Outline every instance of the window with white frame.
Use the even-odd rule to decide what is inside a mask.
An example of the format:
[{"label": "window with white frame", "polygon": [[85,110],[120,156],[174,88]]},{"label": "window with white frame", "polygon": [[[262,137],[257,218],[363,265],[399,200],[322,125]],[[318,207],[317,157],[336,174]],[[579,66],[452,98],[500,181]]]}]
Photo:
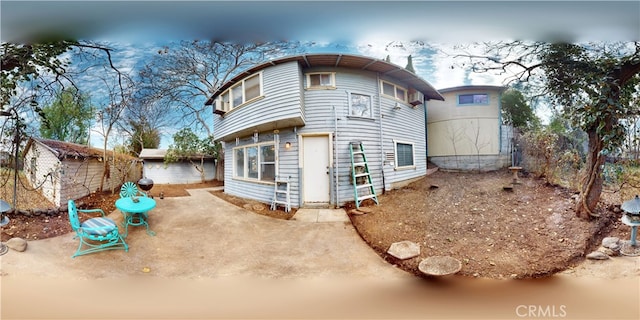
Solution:
[{"label": "window with white frame", "polygon": [[407,89],[386,81],[380,81],[382,82],[381,91],[382,89],[382,94],[403,102],[407,102]]},{"label": "window with white frame", "polygon": [[489,101],[488,94],[460,94],[462,95],[458,95],[458,105],[469,105],[473,104],[477,105],[479,104],[481,105],[485,105],[489,104]]},{"label": "window with white frame", "polygon": [[269,143],[255,144],[234,148],[233,154],[234,156],[234,168],[233,170],[235,179],[236,178],[269,182],[274,182],[275,178],[275,146],[273,142]]},{"label": "window with white frame", "polygon": [[329,72],[323,72],[319,73],[310,73],[306,74],[307,80],[307,88],[335,88],[335,73]]},{"label": "window with white frame", "polygon": [[372,118],[372,109],[371,96],[362,94],[353,93],[349,92],[349,115],[351,116],[368,118]]},{"label": "window with white frame", "polygon": [[394,141],[395,146],[396,164],[396,168],[408,168],[415,167],[414,154],[414,144],[412,143],[398,141]]},{"label": "window with white frame", "polygon": [[229,111],[245,103],[263,95],[262,90],[262,73],[258,73],[245,78],[218,96],[217,101],[217,108],[224,111]]}]

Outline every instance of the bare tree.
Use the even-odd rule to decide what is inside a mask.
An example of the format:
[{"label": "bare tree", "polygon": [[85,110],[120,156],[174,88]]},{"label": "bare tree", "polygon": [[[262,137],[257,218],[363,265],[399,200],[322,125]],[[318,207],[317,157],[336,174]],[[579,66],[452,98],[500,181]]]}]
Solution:
[{"label": "bare tree", "polygon": [[[131,103],[132,98],[131,95],[133,87],[133,83],[128,77],[124,76],[121,80],[116,83],[107,78],[101,77],[100,79],[104,86],[104,88],[107,99],[96,106],[96,120],[98,129],[94,131],[101,135],[103,139],[103,160],[104,168],[100,184],[99,191],[103,191],[105,180],[111,177],[110,169],[111,165],[107,152],[109,139],[114,129],[121,119],[121,116]],[[114,155],[112,161],[116,160]]]},{"label": "bare tree", "polygon": [[462,140],[464,132],[462,127],[454,127],[450,121],[447,125],[447,133],[448,133],[447,137],[451,143],[451,145],[454,151],[454,156],[456,164],[456,168],[460,168],[459,157],[458,151],[457,148],[457,143]]},{"label": "bare tree", "polygon": [[[193,127],[195,133],[202,137],[213,137],[213,114],[211,108],[204,103],[220,86],[242,71],[272,58],[294,53],[298,50],[299,46],[298,42],[277,42],[240,44],[215,41],[196,41],[181,41],[179,46],[166,47],[158,51],[157,55],[140,71],[139,76],[141,80],[137,96],[148,103],[164,106],[165,110],[171,110],[180,127]],[[217,176],[223,179],[224,155],[221,151],[218,156]]]},{"label": "bare tree", "polygon": [[[473,131],[471,135],[466,135],[469,140],[474,148],[476,153],[477,167],[478,172],[482,171],[481,170],[480,151],[491,143],[488,141],[480,141],[481,134],[480,125],[480,119],[477,118],[470,121],[470,127]],[[475,121],[475,126],[474,124]],[[466,134],[466,130],[465,133]]]}]

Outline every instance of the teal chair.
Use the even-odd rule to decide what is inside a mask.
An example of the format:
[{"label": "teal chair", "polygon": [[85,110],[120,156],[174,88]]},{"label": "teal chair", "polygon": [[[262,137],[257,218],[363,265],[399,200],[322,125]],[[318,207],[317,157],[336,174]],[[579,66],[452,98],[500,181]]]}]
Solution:
[{"label": "teal chair", "polygon": [[143,192],[139,191],[135,183],[131,182],[126,182],[121,186],[120,195],[121,198],[138,196],[147,197],[147,194]]},{"label": "teal chair", "polygon": [[[70,222],[73,230],[76,234],[74,238],[79,238],[80,242],[78,248],[72,258],[78,256],[101,251],[121,249],[128,251],[128,246],[119,232],[117,224],[111,219],[106,217],[104,211],[100,209],[94,209],[82,210],[78,209],[74,201],[69,199],[68,204],[68,213]],[[79,219],[78,213],[95,213],[97,212],[101,213],[100,217],[91,218],[81,223]]]},{"label": "teal chair", "polygon": [[[149,230],[149,226],[147,222],[148,216],[148,212],[144,212],[136,213],[126,212],[122,211],[124,218],[123,224],[122,224],[125,229],[125,236],[129,235],[128,234],[128,226],[131,225],[136,226],[145,225],[147,229],[147,233],[151,235],[155,235],[155,232]],[[139,191],[136,184],[132,182],[126,182],[121,186],[120,195],[121,198],[134,197],[149,197],[145,192]]]}]

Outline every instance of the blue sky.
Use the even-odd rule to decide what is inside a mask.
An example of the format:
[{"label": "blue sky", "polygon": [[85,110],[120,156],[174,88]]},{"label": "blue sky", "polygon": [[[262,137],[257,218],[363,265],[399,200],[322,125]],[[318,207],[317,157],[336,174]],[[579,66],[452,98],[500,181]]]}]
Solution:
[{"label": "blue sky", "polygon": [[[422,43],[449,52],[454,44],[502,40],[530,40],[579,42],[594,41],[629,41],[640,40],[640,2],[635,1],[284,1],[13,1],[1,0],[0,5],[0,37],[1,41],[22,42],[49,36],[66,36],[79,39],[109,42],[115,49],[114,58],[119,69],[132,72],[151,54],[170,41],[201,39],[211,39],[240,42],[278,40],[307,41],[316,43],[309,51],[354,53],[379,58],[389,55],[393,63],[404,66],[408,55],[412,54],[415,72],[437,88],[443,88],[466,84],[501,84],[502,78],[470,73],[459,68],[451,69],[452,59],[415,43]],[[171,130],[166,130],[162,145],[166,147],[170,141]],[[98,143],[92,136],[92,144]]]}]

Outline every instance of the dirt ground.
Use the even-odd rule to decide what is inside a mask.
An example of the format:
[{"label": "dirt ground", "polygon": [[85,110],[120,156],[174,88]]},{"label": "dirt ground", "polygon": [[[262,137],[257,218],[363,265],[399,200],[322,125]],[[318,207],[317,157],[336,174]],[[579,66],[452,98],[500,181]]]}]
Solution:
[{"label": "dirt ground", "polygon": [[[68,233],[72,231],[67,214],[62,214],[48,215],[44,214],[37,216],[28,216],[20,214],[9,214],[10,223],[2,229],[2,241],[6,241],[13,237],[19,237],[28,240],[44,239]],[[150,191],[150,196],[159,197],[162,192],[164,197],[180,197],[189,195],[186,189],[191,189],[215,187],[224,185],[218,181],[211,181],[206,183],[184,184],[156,184]],[[100,208],[107,214],[116,210],[115,205],[115,201],[120,197],[117,192],[106,191],[101,193],[93,193],[75,201],[79,208]],[[18,197],[19,209],[34,208],[50,208],[54,206],[37,192],[28,192],[25,190],[21,190]],[[85,220],[90,216],[84,216]]]},{"label": "dirt ground", "polygon": [[[573,210],[573,193],[562,188],[551,186],[533,177],[521,176],[520,182],[510,191],[504,190],[504,186],[511,186],[511,175],[507,170],[487,173],[451,173],[439,171],[415,182],[404,188],[388,192],[380,197],[380,206],[368,201],[364,205],[369,213],[357,215],[350,214],[351,221],[364,240],[385,260],[408,272],[421,276],[417,266],[424,258],[437,255],[452,256],[462,262],[461,275],[494,278],[523,278],[540,277],[571,268],[584,260],[584,255],[597,247],[603,237],[611,235],[626,239],[630,236],[630,229],[619,222],[620,213],[613,213],[614,206],[603,203],[599,209],[600,217],[588,222],[577,218]],[[71,232],[67,216],[63,215],[44,215],[27,217],[22,215],[10,215],[11,223],[2,230],[2,242],[16,236],[31,240],[47,238]],[[257,213],[280,219],[290,219],[296,212],[270,211],[267,204],[241,199],[214,190],[213,194],[236,205]],[[421,254],[417,257],[401,261],[386,253],[392,243],[409,239],[421,246]],[[158,197],[162,191],[165,197],[189,196],[185,189],[219,186],[222,182],[215,181],[205,184],[177,185],[154,185],[151,195]],[[115,210],[114,203],[119,195],[107,193],[93,194],[77,201],[80,207],[101,208],[107,212]],[[346,209],[353,209],[352,203]]]},{"label": "dirt ground", "polygon": [[[576,217],[571,192],[564,189],[547,185],[543,181],[530,177],[521,177],[520,182],[510,191],[504,190],[504,186],[511,186],[512,176],[507,170],[487,173],[449,173],[439,171],[402,189],[392,191],[380,197],[381,206],[370,205],[366,207],[372,212],[362,215],[351,215],[352,222],[365,241],[387,261],[417,275],[423,275],[418,269],[419,262],[430,256],[450,256],[462,261],[461,275],[495,278],[528,278],[545,276],[574,266],[584,260],[584,255],[597,248],[602,238],[608,235],[629,239],[630,229],[618,222],[620,215],[612,212],[613,207],[603,204],[599,210],[601,217],[588,222]],[[421,256],[401,261],[386,253],[392,243],[406,240],[414,242],[421,246]]]}]

